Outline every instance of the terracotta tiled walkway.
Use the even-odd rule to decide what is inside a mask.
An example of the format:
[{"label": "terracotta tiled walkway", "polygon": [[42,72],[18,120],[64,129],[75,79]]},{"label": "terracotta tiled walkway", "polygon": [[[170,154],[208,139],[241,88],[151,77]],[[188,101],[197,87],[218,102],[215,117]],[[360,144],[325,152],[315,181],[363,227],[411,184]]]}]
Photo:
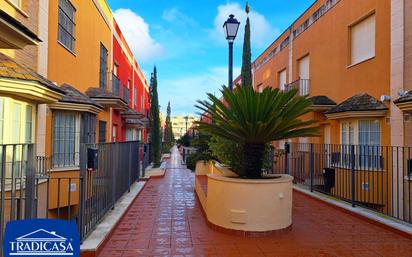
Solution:
[{"label": "terracotta tiled walkway", "polygon": [[293,218],[293,230],[281,234],[265,238],[245,238],[221,233],[213,230],[207,226],[199,204],[194,193],[194,175],[180,166],[178,153],[175,149],[164,178],[150,179],[142,192],[135,201],[101,253],[101,257],[121,256],[125,257],[146,256],[272,256],[280,257],[328,256],[391,256],[395,257],[412,256],[412,241],[323,204],[301,194],[294,193]]}]

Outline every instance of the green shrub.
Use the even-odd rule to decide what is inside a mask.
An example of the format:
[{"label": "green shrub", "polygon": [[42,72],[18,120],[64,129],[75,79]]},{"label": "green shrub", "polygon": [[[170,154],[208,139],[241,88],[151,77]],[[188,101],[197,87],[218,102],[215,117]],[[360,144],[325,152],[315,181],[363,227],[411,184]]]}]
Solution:
[{"label": "green shrub", "polygon": [[191,154],[187,157],[186,162],[187,168],[193,171],[194,171],[196,167],[196,163],[201,160],[205,161],[206,162],[210,161],[213,159],[210,153],[206,152],[197,152]]}]

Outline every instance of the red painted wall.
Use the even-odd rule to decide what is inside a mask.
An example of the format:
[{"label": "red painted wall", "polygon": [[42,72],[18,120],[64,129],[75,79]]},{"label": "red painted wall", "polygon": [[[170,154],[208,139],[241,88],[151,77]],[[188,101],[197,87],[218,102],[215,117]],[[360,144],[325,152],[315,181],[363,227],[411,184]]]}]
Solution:
[{"label": "red painted wall", "polygon": [[[131,60],[126,56],[133,57],[133,55],[116,21],[114,21],[115,30],[118,36],[113,35],[113,70],[116,64],[118,67],[117,77],[119,78],[121,86],[120,85],[121,95],[123,95],[124,86],[126,88],[130,80],[129,89],[129,107],[137,111],[147,115],[150,108],[149,97],[149,93],[147,87],[147,83],[144,79],[143,73],[141,72],[140,68],[135,60]],[[124,141],[126,138],[126,127],[123,123],[119,112],[113,111],[113,124],[117,124],[118,128],[117,137],[119,141]],[[142,141],[146,143],[148,140],[147,129],[142,129]],[[135,96],[133,94],[133,87],[136,88],[136,105],[133,106],[133,100]]]}]

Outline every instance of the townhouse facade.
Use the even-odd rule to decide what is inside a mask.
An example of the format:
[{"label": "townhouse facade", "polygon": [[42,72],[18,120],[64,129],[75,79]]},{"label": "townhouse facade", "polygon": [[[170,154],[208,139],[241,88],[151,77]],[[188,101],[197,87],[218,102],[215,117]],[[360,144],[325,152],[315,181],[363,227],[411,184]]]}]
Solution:
[{"label": "townhouse facade", "polygon": [[195,117],[191,115],[183,116],[182,115],[172,116],[171,120],[173,131],[173,132],[175,139],[178,139],[185,135],[188,131],[189,129],[192,125],[195,120],[196,122],[196,117]]},{"label": "townhouse facade", "polygon": [[[115,19],[105,0],[0,0],[0,143],[8,152],[1,152],[11,166],[7,167],[5,179],[13,178],[19,171],[14,172],[14,162],[23,163],[23,159],[32,154],[37,157],[37,165],[54,181],[42,186],[49,196],[47,203],[39,203],[50,216],[69,217],[78,211],[80,180],[80,148],[83,143],[90,145],[109,142],[139,141],[148,143],[149,89],[147,82]],[[60,178],[73,178],[73,182],[66,181],[60,182]],[[4,145],[15,144],[11,148]]]},{"label": "townhouse facade", "polygon": [[[333,171],[332,180],[329,185],[334,185],[327,192],[345,200],[353,201],[403,219],[410,217],[412,195],[410,194],[412,169],[411,142],[412,131],[411,110],[412,97],[411,79],[412,2],[403,0],[378,1],[372,0],[317,0],[288,27],[253,63],[253,82],[255,90],[261,91],[266,87],[278,88],[285,91],[296,89],[299,95],[308,95],[312,102],[311,111],[302,118],[317,120],[320,127],[320,137],[291,139],[286,150],[290,155],[286,161],[281,162],[282,168],[293,172],[296,179],[326,191],[325,168]],[[286,141],[274,142],[275,147],[284,149]],[[316,146],[308,146],[311,142]]]}]

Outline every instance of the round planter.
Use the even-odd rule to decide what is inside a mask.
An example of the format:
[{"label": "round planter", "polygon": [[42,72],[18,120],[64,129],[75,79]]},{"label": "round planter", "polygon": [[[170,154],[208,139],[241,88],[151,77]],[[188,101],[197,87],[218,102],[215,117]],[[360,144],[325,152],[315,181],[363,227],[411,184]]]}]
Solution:
[{"label": "round planter", "polygon": [[195,171],[196,175],[206,175],[211,172],[213,165],[214,164],[210,161],[199,160],[196,164]]},{"label": "round planter", "polygon": [[208,190],[206,203],[207,209],[206,213],[208,221],[214,225],[223,229],[248,232],[271,232],[287,228],[292,225],[292,183],[293,177],[288,175],[280,175],[275,179],[244,179],[227,177],[215,174],[208,174]]}]

